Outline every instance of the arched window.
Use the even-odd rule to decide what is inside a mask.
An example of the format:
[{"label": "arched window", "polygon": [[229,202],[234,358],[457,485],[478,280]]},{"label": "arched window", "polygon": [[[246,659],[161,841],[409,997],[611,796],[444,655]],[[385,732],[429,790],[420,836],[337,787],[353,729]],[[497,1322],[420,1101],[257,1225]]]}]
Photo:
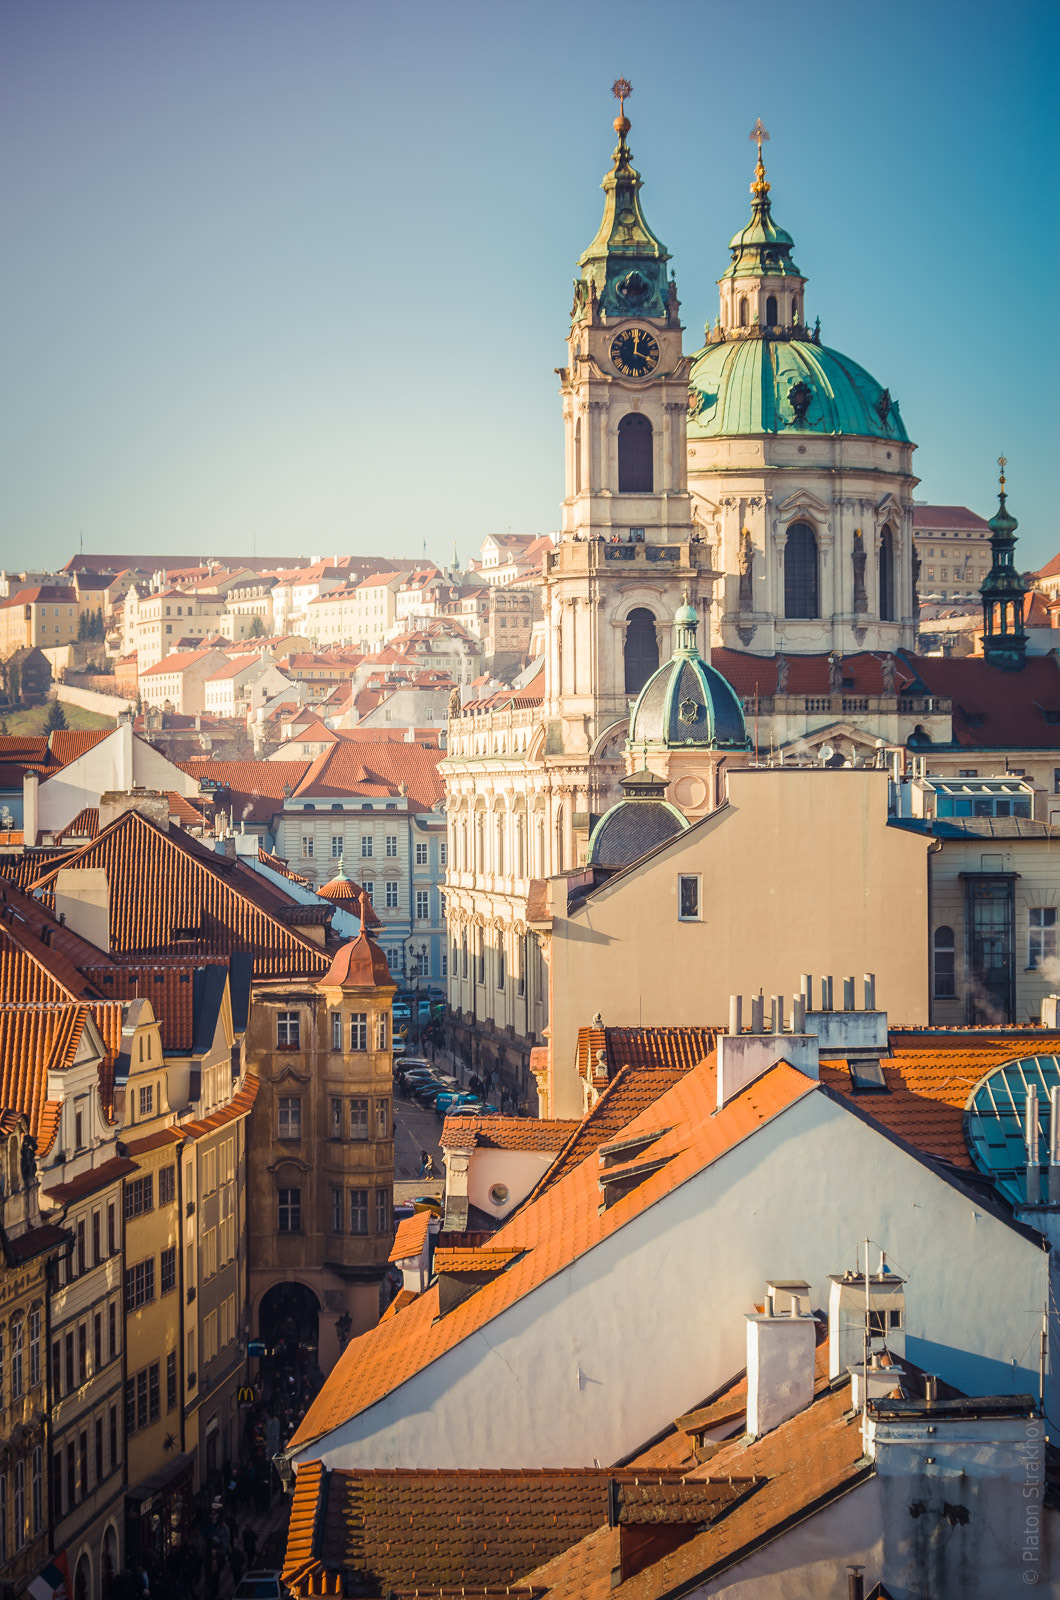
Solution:
[{"label": "arched window", "polygon": [[740,297],[738,318],[740,327],[748,327],[749,319],[749,312],[748,301],[746,297]]},{"label": "arched window", "polygon": [[621,419],[618,428],[618,493],[650,493],[653,489],[653,440],[652,427],[648,418],[638,413],[630,413]]},{"label": "arched window", "polygon": [[582,440],[582,428],[580,417],[576,422],[574,434],[574,461],[573,465],[574,487],[575,494],[580,494],[582,486],[582,464],[581,460]]},{"label": "arched window", "polygon": [[933,938],[933,993],[935,998],[942,999],[956,998],[955,947],[954,931],[952,927],[943,925],[936,928]]},{"label": "arched window", "polygon": [[895,614],[894,589],[894,556],[892,531],[889,524],[881,532],[879,555],[879,613],[881,620],[894,620]]},{"label": "arched window", "polygon": [[789,527],[785,549],[785,617],[790,618],[816,618],[819,614],[818,585],[818,554],[816,537],[812,527],[805,523],[794,523]]},{"label": "arched window", "polygon": [[655,626],[655,619],[647,608],[636,608],[631,612],[627,621],[624,654],[625,676],[625,693],[637,694],[659,665],[659,649]]},{"label": "arched window", "polygon": [[767,326],[775,326],[778,321],[778,305],[776,296],[771,295],[767,298],[766,309],[766,322]]}]

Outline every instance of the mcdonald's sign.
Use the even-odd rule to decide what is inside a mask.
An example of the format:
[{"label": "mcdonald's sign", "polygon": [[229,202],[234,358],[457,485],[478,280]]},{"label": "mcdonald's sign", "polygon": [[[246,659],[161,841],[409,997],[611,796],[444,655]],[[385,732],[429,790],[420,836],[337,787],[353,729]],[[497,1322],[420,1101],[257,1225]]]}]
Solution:
[{"label": "mcdonald's sign", "polygon": [[239,1407],[248,1408],[252,1406],[255,1402],[255,1396],[253,1388],[248,1385],[241,1385],[237,1391],[237,1403]]}]

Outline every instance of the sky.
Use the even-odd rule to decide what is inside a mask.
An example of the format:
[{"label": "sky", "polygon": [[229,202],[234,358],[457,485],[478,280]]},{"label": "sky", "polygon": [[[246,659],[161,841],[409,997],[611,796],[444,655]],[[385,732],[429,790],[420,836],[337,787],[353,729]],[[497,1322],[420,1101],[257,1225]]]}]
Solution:
[{"label": "sky", "polygon": [[559,526],[563,481],[559,380],[577,259],[596,231],[613,141],[613,78],[632,79],[630,142],[648,222],[672,253],[690,352],[714,316],[728,238],[747,220],[754,151],[747,134],[761,115],[775,218],[794,235],[809,319],[820,315],[823,341],[864,365],[898,400],[916,450],[917,498],[994,510],[998,453],[1005,452],[1022,566],[1038,565],[1060,548],[1056,513],[1058,7],[1033,0],[894,0],[886,7],[826,0],[734,6],[710,0],[612,0],[601,10],[541,0],[6,0],[0,10],[0,284],[5,322],[0,360],[0,566],[56,566],[78,551],[300,556],[338,552],[467,559],[488,532],[544,532]]}]

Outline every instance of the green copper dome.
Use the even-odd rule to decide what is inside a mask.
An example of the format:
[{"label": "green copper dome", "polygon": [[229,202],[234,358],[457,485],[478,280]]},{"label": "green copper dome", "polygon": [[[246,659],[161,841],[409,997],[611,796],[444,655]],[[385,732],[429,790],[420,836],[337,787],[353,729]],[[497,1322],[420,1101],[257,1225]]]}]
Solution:
[{"label": "green copper dome", "polygon": [[904,442],[909,438],[892,396],[867,371],[844,355],[806,339],[758,337],[729,338],[707,346],[694,357],[691,371],[688,432],[689,440],[785,432],[831,435],[858,435]]},{"label": "green copper dome", "polygon": [[656,745],[736,750],[750,748],[740,699],[723,675],[699,657],[697,645],[698,615],[686,600],[675,617],[679,641],[670,661],[659,667],[640,691],[629,725],[628,745]]}]

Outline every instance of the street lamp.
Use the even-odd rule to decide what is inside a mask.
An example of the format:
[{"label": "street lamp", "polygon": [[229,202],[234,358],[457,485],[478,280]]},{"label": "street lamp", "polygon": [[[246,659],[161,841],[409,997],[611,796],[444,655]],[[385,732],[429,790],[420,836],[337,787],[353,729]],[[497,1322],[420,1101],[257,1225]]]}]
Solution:
[{"label": "street lamp", "polygon": [[417,945],[415,938],[406,939],[407,953],[407,962],[413,985],[414,1027],[414,1037],[418,1043],[422,1032],[419,1010],[419,981],[425,967],[428,945],[426,941],[422,941]]}]

